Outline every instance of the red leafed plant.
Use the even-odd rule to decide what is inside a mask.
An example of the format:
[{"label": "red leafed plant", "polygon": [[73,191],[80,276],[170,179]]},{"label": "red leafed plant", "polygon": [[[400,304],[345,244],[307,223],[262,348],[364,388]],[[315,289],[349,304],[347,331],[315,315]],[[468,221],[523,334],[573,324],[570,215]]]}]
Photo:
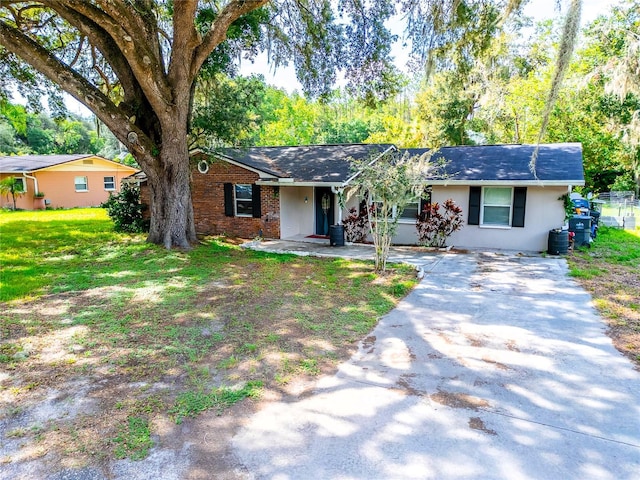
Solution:
[{"label": "red leafed plant", "polygon": [[367,235],[369,231],[366,207],[362,206],[360,213],[356,207],[350,207],[349,214],[342,222],[344,227],[346,239],[348,242],[361,243],[365,242]]},{"label": "red leafed plant", "polygon": [[447,239],[452,233],[460,229],[463,224],[463,218],[462,209],[451,199],[447,199],[444,204],[442,213],[441,207],[438,203],[426,204],[418,217],[416,223],[416,227],[418,235],[418,240],[421,245],[436,247],[445,247]]}]

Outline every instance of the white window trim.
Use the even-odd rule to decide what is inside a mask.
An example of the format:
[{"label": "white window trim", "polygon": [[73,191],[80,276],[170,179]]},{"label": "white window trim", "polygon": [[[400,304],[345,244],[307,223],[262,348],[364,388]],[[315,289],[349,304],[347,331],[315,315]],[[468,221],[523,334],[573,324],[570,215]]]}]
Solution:
[{"label": "white window trim", "polygon": [[[116,177],[114,176],[104,176],[103,179],[103,183],[105,191],[116,191]],[[108,183],[112,183],[113,185],[113,187],[111,188],[107,188],[106,185]],[[111,182],[107,182],[105,179],[107,178],[111,178],[112,180]]]},{"label": "white window trim", "polygon": [[[237,207],[239,202],[249,202],[252,206],[253,198],[247,199],[238,199],[236,196],[236,186],[244,186],[248,187],[252,191],[252,184],[234,184],[233,193],[234,191],[234,213],[236,217],[252,218],[253,214],[238,213]],[[252,194],[253,196],[253,191]]]},{"label": "white window trim", "polygon": [[[482,187],[481,195],[480,214],[480,228],[503,229],[507,230],[512,228],[513,207],[514,193],[514,187],[487,186],[488,187]],[[485,188],[495,188],[510,189],[509,216],[509,224],[484,224],[485,194]],[[486,205],[490,207],[492,206],[501,207],[506,207],[506,205]]]},{"label": "white window trim", "polygon": [[27,193],[27,183],[24,177],[13,177],[17,180],[20,180],[22,184],[23,190],[22,188],[23,193]]},{"label": "white window trim", "polygon": [[[398,223],[401,224],[415,224],[416,220],[417,219],[413,219],[400,217],[398,219]],[[395,204],[392,208],[392,218],[396,218],[397,216],[397,207]],[[417,206],[418,210],[420,207],[420,199],[419,199],[415,202],[411,202],[406,206],[408,206],[414,203],[418,205]],[[372,203],[372,204],[379,203],[374,199]]]},{"label": "white window trim", "polygon": [[[74,177],[74,183],[75,191],[78,192],[87,192],[89,191],[88,186],[88,177],[86,176],[78,176]],[[78,184],[76,181],[77,178],[83,178],[85,179],[84,184],[86,187],[83,189],[78,189]]]},{"label": "white window trim", "polygon": [[[398,223],[403,224],[415,224],[417,219],[415,218],[408,218],[400,216],[398,219]],[[406,207],[408,207],[411,205],[416,204],[417,208],[418,214],[420,209],[421,201],[419,198],[416,202],[412,202],[406,205],[405,210],[406,212]],[[396,207],[394,207],[394,217],[396,214]]]}]

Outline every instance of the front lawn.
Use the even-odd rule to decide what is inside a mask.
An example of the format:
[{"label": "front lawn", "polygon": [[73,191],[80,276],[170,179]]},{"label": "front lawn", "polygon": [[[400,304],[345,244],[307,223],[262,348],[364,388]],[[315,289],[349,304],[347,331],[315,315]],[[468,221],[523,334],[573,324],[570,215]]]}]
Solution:
[{"label": "front lawn", "polygon": [[[145,243],[143,236],[117,234],[102,208],[58,211],[0,213],[0,428],[0,462],[5,463],[24,461],[49,453],[66,465],[89,464],[118,457],[144,458],[152,447],[154,433],[161,425],[181,423],[209,408],[219,412],[245,398],[254,398],[266,392],[286,394],[292,384],[330,370],[351,354],[357,341],[417,283],[411,267],[393,265],[387,275],[377,276],[370,262],[277,255],[243,250],[232,239],[208,238],[190,252],[170,251]],[[49,405],[46,417],[41,414],[43,404]]]},{"label": "front lawn", "polygon": [[608,323],[610,336],[618,349],[640,366],[640,230],[633,231],[602,227],[595,242],[590,249],[583,248],[568,257],[571,275],[592,294],[595,306]]}]

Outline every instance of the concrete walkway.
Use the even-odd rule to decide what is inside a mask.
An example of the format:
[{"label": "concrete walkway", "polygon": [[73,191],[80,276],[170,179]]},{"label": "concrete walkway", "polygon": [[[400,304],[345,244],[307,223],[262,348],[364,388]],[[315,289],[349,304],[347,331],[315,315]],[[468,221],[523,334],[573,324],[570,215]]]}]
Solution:
[{"label": "concrete walkway", "polygon": [[[326,240],[316,240],[311,239],[304,241],[271,240],[247,242],[241,246],[255,250],[277,253],[289,253],[303,256],[334,257],[348,258],[374,261],[374,246],[369,244],[359,244],[336,247],[330,246]],[[419,247],[397,246],[391,246],[388,262],[393,263],[407,263],[413,265],[422,272],[429,269],[440,260],[442,252]]]},{"label": "concrete walkway", "polygon": [[[234,438],[232,451],[252,479],[612,479],[640,479],[640,374],[612,345],[604,325],[591,306],[589,295],[568,278],[565,260],[494,252],[473,252],[466,254],[411,254],[401,250],[396,253],[424,268],[426,275],[416,289],[363,340],[357,353],[332,376],[319,379],[313,394],[292,403],[275,403],[256,414]],[[287,250],[288,245],[261,243],[260,249]],[[297,246],[313,252],[317,247]]]}]

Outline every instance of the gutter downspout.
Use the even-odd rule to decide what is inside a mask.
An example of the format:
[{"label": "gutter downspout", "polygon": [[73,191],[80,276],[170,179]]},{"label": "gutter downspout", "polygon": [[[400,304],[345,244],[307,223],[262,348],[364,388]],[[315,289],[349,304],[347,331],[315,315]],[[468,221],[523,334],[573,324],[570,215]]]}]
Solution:
[{"label": "gutter downspout", "polygon": [[338,220],[337,224],[340,225],[342,224],[343,208],[343,199],[344,187],[339,187],[331,186],[331,189],[332,193],[338,196],[338,206],[339,204],[338,213]]},{"label": "gutter downspout", "polygon": [[38,182],[37,178],[33,176],[29,175],[28,176],[26,172],[24,172],[22,173],[23,177],[31,179],[34,181],[34,194],[35,194],[39,193]]}]

